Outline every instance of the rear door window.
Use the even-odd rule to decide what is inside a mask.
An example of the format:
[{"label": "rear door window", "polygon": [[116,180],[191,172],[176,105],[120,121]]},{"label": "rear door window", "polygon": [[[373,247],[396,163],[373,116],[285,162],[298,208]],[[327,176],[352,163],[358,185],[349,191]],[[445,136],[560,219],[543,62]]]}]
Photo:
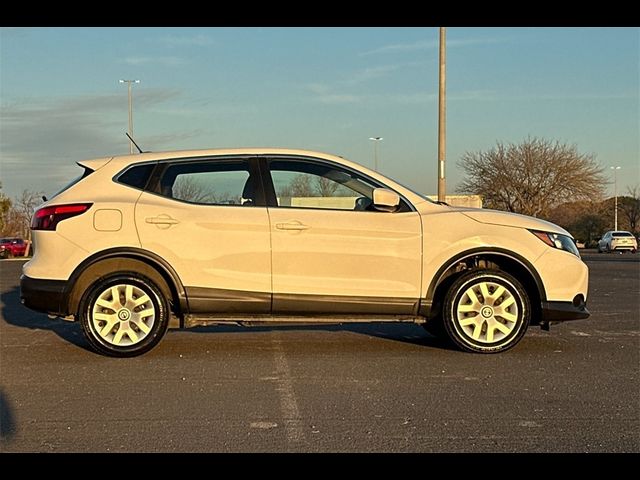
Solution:
[{"label": "rear door window", "polygon": [[177,163],[167,166],[161,176],[157,192],[162,196],[189,203],[209,205],[252,206],[256,205],[257,178],[252,174],[247,160],[233,161],[210,161]]}]

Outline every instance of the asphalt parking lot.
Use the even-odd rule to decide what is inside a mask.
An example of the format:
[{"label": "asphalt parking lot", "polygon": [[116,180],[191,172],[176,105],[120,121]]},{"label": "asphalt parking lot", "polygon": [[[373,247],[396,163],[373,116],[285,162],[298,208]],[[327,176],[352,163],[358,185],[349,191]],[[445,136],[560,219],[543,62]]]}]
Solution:
[{"label": "asphalt parking lot", "polygon": [[640,255],[584,254],[590,268],[589,319],[552,326],[550,333],[532,327],[517,348],[503,354],[486,356],[462,353],[451,349],[416,325],[364,325],[264,328],[211,327],[169,332],[159,346],[145,356],[131,359],[106,358],[90,352],[78,326],[29,311],[19,304],[18,279],[23,260],[0,261],[0,450],[4,452],[524,452],[640,452]]}]

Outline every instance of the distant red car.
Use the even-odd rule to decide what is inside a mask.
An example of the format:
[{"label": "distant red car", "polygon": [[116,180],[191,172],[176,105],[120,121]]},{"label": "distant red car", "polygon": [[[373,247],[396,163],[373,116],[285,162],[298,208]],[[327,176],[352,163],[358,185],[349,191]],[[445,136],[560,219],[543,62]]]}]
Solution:
[{"label": "distant red car", "polygon": [[20,238],[2,238],[0,241],[0,258],[9,258],[17,256],[24,256],[26,249],[27,245],[26,241]]}]

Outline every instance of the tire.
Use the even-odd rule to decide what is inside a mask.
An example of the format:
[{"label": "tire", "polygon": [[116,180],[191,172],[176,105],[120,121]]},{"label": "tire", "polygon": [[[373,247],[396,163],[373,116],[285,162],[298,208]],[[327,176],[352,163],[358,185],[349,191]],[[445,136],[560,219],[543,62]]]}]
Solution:
[{"label": "tire", "polygon": [[523,337],[529,325],[531,314],[530,300],[520,282],[508,273],[496,270],[474,270],[460,276],[452,285],[445,297],[443,311],[443,325],[450,339],[462,351],[481,353],[499,353],[514,347]]},{"label": "tire", "polygon": [[[116,357],[131,357],[144,354],[157,345],[167,331],[169,316],[168,304],[160,289],[148,277],[132,272],[125,272],[112,275],[98,281],[89,288],[80,301],[79,316],[84,335],[93,349],[100,354]],[[119,298],[114,300],[116,292]]]}]

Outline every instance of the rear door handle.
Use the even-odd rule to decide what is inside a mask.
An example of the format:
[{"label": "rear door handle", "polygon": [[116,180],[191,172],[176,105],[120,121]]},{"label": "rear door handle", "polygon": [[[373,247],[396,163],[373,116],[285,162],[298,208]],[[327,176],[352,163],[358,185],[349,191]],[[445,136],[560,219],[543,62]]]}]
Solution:
[{"label": "rear door handle", "polygon": [[169,225],[174,225],[179,223],[179,221],[173,218],[166,214],[161,214],[155,217],[146,217],[145,222],[149,224],[162,225],[171,226]]},{"label": "rear door handle", "polygon": [[278,223],[276,224],[276,228],[280,230],[298,230],[296,231],[306,230],[310,228],[309,226],[302,223],[298,221],[290,221],[288,222],[282,223]]}]

